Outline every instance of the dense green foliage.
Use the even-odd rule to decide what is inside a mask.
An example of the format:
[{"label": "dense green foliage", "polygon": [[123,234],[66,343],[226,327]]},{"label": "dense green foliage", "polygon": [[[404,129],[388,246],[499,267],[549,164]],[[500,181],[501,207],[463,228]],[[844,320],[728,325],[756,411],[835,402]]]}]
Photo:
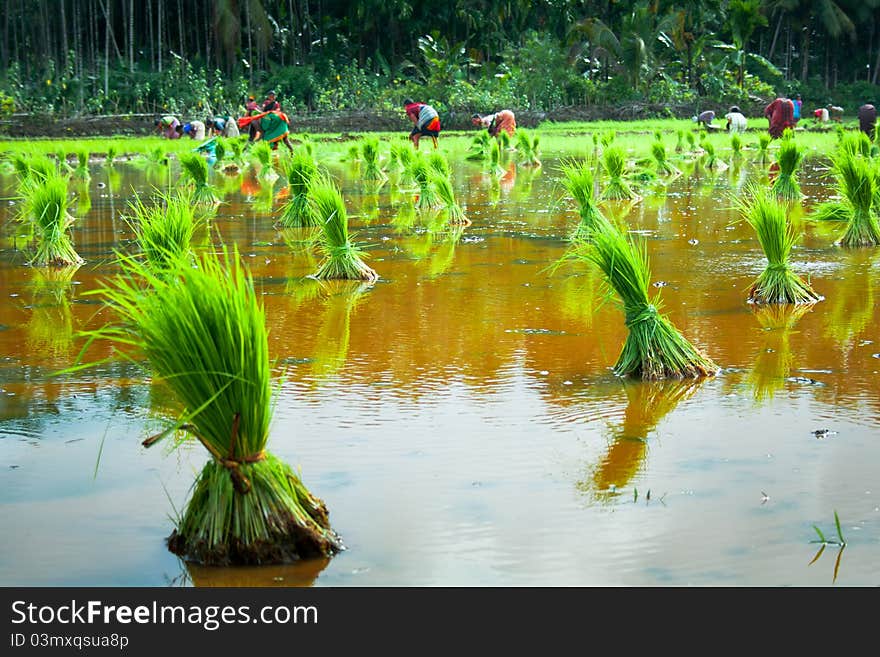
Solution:
[{"label": "dense green foliage", "polygon": [[764,0],[703,0],[689,3],[649,0],[634,3],[575,0],[525,2],[461,0],[449,3],[299,0],[7,0],[0,31],[0,112],[45,110],[67,114],[125,112],[236,113],[249,92],[261,96],[271,86],[277,90],[287,111],[321,110],[398,109],[405,95],[428,99],[442,112],[506,107],[552,111],[558,107],[631,103],[662,103],[694,107],[704,104],[769,100],[774,94],[802,92],[806,103],[818,106],[833,101],[853,111],[859,103],[876,99],[879,1],[824,0],[819,2]]}]

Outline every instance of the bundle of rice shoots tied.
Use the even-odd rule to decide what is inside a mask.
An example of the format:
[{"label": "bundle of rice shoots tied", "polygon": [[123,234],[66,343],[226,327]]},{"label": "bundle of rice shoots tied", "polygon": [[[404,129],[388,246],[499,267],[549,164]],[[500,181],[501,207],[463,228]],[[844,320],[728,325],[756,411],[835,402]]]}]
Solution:
[{"label": "bundle of rice shoots tied", "polygon": [[119,322],[92,331],[92,338],[109,340],[141,353],[153,379],[167,386],[179,415],[171,428],[144,441],[146,447],[182,430],[198,440],[212,456],[196,479],[188,501],[167,541],[169,550],[186,560],[209,565],[249,565],[285,563],[308,557],[331,556],[343,547],[330,525],[326,505],[306,488],[297,471],[266,450],[273,405],[265,312],[249,271],[241,264],[237,248],[205,252],[195,267],[180,265],[171,276],[157,276],[143,262],[123,259],[123,271],[101,290],[110,308],[118,315]]},{"label": "bundle of rice shoots tied", "polygon": [[502,148],[499,140],[494,140],[489,147],[489,160],[486,165],[488,172],[496,176],[501,176],[507,172],[501,164],[502,156]]},{"label": "bundle of rice shoots tied", "polygon": [[175,270],[179,263],[189,264],[191,256],[191,245],[196,223],[194,211],[189,194],[178,193],[159,193],[154,202],[148,205],[137,195],[129,204],[130,215],[127,219],[135,234],[137,243],[150,270],[158,274]]},{"label": "bundle of rice shoots tied", "polygon": [[363,262],[363,250],[353,242],[348,230],[348,217],[344,200],[339,190],[333,181],[327,178],[315,179],[310,187],[308,195],[310,210],[321,228],[318,244],[324,257],[313,277],[320,280],[327,279],[360,280],[375,281],[378,277],[377,273]]},{"label": "bundle of rice shoots tied", "polygon": [[107,150],[105,159],[105,163],[107,167],[113,167],[115,160],[119,155],[117,146],[111,142],[107,147]]},{"label": "bundle of rice shoots tied", "polygon": [[511,138],[510,134],[506,131],[502,131],[498,135],[497,140],[502,150],[506,151],[507,150],[511,149]]},{"label": "bundle of rice shoots tied", "polygon": [[60,175],[59,169],[55,162],[43,155],[39,155],[28,157],[23,157],[15,155],[12,161],[14,170],[17,177],[17,187],[19,194],[24,194],[27,188],[45,181],[52,177],[56,177]]},{"label": "bundle of rice shoots tied", "polygon": [[669,176],[676,176],[682,174],[668,159],[665,146],[661,140],[655,140],[651,146],[651,153],[654,160],[655,168],[660,175]]},{"label": "bundle of rice shoots tied", "polygon": [[674,378],[695,378],[715,375],[719,369],[713,361],[704,355],[682,336],[667,317],[660,313],[660,293],[649,299],[650,270],[644,243],[640,246],[613,224],[606,221],[597,224],[591,235],[591,241],[575,251],[571,257],[593,263],[604,273],[607,285],[617,293],[623,305],[628,336],[614,368],[616,375],[638,377],[647,380]]},{"label": "bundle of rice shoots tied", "polygon": [[434,209],[440,206],[440,202],[436,190],[430,181],[431,168],[429,166],[427,158],[419,152],[416,152],[411,161],[409,167],[409,174],[418,186],[418,198],[416,204],[416,208],[421,211]]},{"label": "bundle of rice shoots tied", "polygon": [[201,205],[216,205],[220,203],[220,198],[208,181],[210,168],[205,158],[196,153],[180,153],[179,159],[184,176],[193,184],[192,201]]},{"label": "bundle of rice shoots tied", "polygon": [[579,160],[569,159],[563,161],[560,167],[562,175],[562,185],[568,193],[577,203],[580,220],[570,237],[571,242],[588,240],[597,223],[606,220],[598,206],[598,202],[595,178],[593,168],[589,160]]},{"label": "bundle of rice shoots tied", "polygon": [[281,160],[280,164],[282,171],[288,182],[289,196],[282,208],[277,223],[284,228],[311,226],[317,225],[315,218],[309,212],[308,194],[310,185],[318,174],[318,166],[310,154],[302,149],[298,149],[288,158]]},{"label": "bundle of rice shoots tied", "polygon": [[704,152],[703,159],[703,163],[706,168],[711,169],[716,168],[719,162],[716,155],[714,145],[707,137],[701,141],[700,146]]},{"label": "bundle of rice shoots tied", "polygon": [[214,144],[214,152],[215,160],[214,167],[223,169],[223,162],[226,157],[228,149],[226,139],[222,137],[217,137]]},{"label": "bundle of rice shoots tied", "polygon": [[274,181],[278,176],[273,167],[273,152],[271,147],[266,141],[260,141],[253,145],[251,152],[252,161],[256,163],[258,167],[258,179],[265,181]]},{"label": "bundle of rice shoots tied", "polygon": [[21,210],[18,219],[30,225],[34,241],[34,253],[28,264],[39,266],[50,266],[61,267],[85,262],[75,250],[69,230],[75,219],[69,212],[69,203],[67,183],[66,179],[56,172],[44,179],[34,178],[20,193]]},{"label": "bundle of rice shoots tied", "polygon": [[88,166],[90,154],[88,150],[78,149],[76,152],[77,164],[71,175],[72,178],[79,181],[89,181],[91,177]]},{"label": "bundle of rice shoots tied", "polygon": [[763,272],[751,285],[748,292],[748,302],[758,304],[812,304],[823,298],[805,281],[791,270],[789,262],[792,248],[800,238],[788,219],[787,205],[777,198],[773,191],[753,183],[747,189],[745,195],[735,201],[742,216],[754,229],[768,262]]},{"label": "bundle of rice shoots tied", "polygon": [[401,140],[393,140],[389,148],[389,161],[396,172],[405,171],[413,155],[413,151],[409,142],[405,142]]},{"label": "bundle of rice shoots tied", "polygon": [[871,140],[866,134],[860,131],[842,133],[837,143],[836,154],[846,152],[852,155],[861,156],[866,158],[871,157]]},{"label": "bundle of rice shoots tied", "polygon": [[371,181],[383,180],[387,177],[379,164],[379,142],[378,138],[371,136],[367,136],[363,141],[361,145],[361,153],[364,165],[360,175],[364,180]]},{"label": "bundle of rice shoots tied", "polygon": [[533,133],[524,129],[520,129],[516,132],[517,144],[517,150],[519,153],[519,162],[525,166],[529,166],[536,167],[541,166],[539,143],[539,135]]},{"label": "bundle of rice shoots tied", "polygon": [[490,142],[490,138],[487,132],[481,130],[472,140],[465,159],[474,160],[482,160],[486,159],[489,150]]},{"label": "bundle of rice shoots tied", "polygon": [[471,225],[470,221],[456,199],[452,184],[448,176],[436,171],[432,171],[429,182],[435,189],[445,211],[448,216],[448,223],[455,225]]},{"label": "bundle of rice shoots tied", "polygon": [[609,146],[604,150],[601,160],[602,166],[608,179],[602,194],[602,199],[619,200],[630,200],[636,198],[635,194],[624,178],[626,171],[626,158],[624,150],[617,146]]},{"label": "bundle of rice shoots tied", "polygon": [[779,170],[772,184],[772,190],[780,199],[794,201],[800,199],[802,194],[796,177],[798,168],[804,160],[805,154],[794,139],[787,139],[783,138],[780,141],[776,156],[776,160]]},{"label": "bundle of rice shoots tied", "polygon": [[684,149],[684,141],[685,137],[684,134],[684,130],[680,129],[676,131],[676,144],[674,149],[676,153],[681,153]]},{"label": "bundle of rice shoots tied", "polygon": [[434,172],[447,178],[451,178],[451,168],[445,155],[438,151],[433,151],[428,157],[427,163],[430,169]]},{"label": "bundle of rice shoots tied", "polygon": [[835,159],[834,170],[839,190],[850,208],[846,229],[838,242],[841,246],[850,247],[873,246],[880,245],[880,223],[874,209],[880,179],[875,162],[842,150]]},{"label": "bundle of rice shoots tied", "polygon": [[735,133],[731,135],[730,141],[732,153],[734,158],[737,159],[742,156],[742,140],[738,133]]},{"label": "bundle of rice shoots tied", "polygon": [[757,146],[758,148],[757,159],[764,163],[766,163],[769,153],[769,147],[772,140],[771,136],[766,133],[760,133],[758,136],[758,142]]}]

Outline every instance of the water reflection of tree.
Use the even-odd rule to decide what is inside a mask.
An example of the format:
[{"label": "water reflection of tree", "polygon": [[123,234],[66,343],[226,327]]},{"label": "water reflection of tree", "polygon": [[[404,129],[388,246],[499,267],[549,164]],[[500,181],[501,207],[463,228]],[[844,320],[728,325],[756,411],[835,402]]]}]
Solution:
[{"label": "water reflection of tree", "polygon": [[850,352],[867,327],[871,325],[875,313],[874,298],[877,276],[875,272],[880,254],[869,249],[852,249],[845,253],[846,264],[840,282],[827,297],[830,308],[827,312],[826,335],[838,343],[845,356]]},{"label": "water reflection of tree", "polygon": [[196,587],[307,587],[312,586],[331,560],[326,558],[300,560],[292,564],[265,566],[237,567],[212,567],[186,562],[184,566],[186,570],[185,575],[180,584],[190,583]]},{"label": "water reflection of tree", "polygon": [[593,467],[590,478],[576,483],[578,490],[589,494],[599,501],[610,501],[624,487],[628,484],[644,465],[648,449],[648,438],[660,422],[683,401],[693,396],[703,382],[704,379],[690,380],[636,381],[623,380],[622,384],[628,400],[621,425],[613,431],[607,452],[597,465]]},{"label": "water reflection of tree", "polygon": [[812,304],[765,304],[756,308],[754,314],[764,334],[763,342],[749,374],[749,381],[753,389],[754,398],[758,401],[773,397],[776,391],[782,388],[792,369],[793,359],[789,339],[797,322],[812,309]]}]

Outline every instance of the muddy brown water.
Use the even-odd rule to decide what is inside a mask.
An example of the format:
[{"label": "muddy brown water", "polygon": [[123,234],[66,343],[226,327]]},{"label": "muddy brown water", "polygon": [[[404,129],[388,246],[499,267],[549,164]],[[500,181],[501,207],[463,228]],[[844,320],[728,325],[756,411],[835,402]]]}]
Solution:
[{"label": "muddy brown water", "polygon": [[[134,191],[146,193],[163,179],[122,164],[114,174],[93,166],[89,207],[74,227],[75,244],[87,263],[66,277],[27,267],[4,200],[0,287],[0,583],[6,585],[362,586],[423,585],[682,586],[686,585],[855,586],[880,584],[880,337],[875,299],[880,292],[880,248],[844,249],[833,245],[841,227],[805,225],[805,238],[794,250],[792,264],[826,299],[808,309],[756,309],[745,302],[747,288],[765,264],[752,230],[738,219],[730,201],[750,179],[765,180],[761,168],[748,162],[723,172],[685,174],[664,188],[647,189],[639,204],[613,206],[646,241],[656,290],[676,327],[723,368],[719,376],[701,381],[647,383],[619,379],[611,370],[627,333],[614,298],[603,302],[601,278],[584,263],[549,269],[564,252],[577,214],[559,191],[558,160],[548,156],[539,171],[514,166],[498,181],[472,162],[453,161],[455,190],[473,224],[458,235],[433,230],[407,209],[409,194],[390,181],[372,194],[349,164],[329,162],[350,207],[352,228],[380,278],[375,284],[316,284],[317,256],[299,243],[305,231],[273,228],[279,201],[253,178],[214,180],[228,191],[212,225],[225,242],[238,244],[265,302],[280,389],[268,448],[299,468],[311,491],[325,500],[347,550],[330,559],[277,567],[224,569],[189,566],[167,551],[164,541],[207,454],[200,446],[142,449],[140,440],[161,425],[164,396],[135,366],[118,359],[62,379],[51,373],[72,363],[81,345],[75,331],[101,324],[100,304],[86,293],[113,270],[112,249],[129,248],[133,237],[122,216]],[[809,161],[800,178],[805,195],[796,216],[830,195],[820,161]],[[820,547],[814,525],[835,540],[835,510],[848,545]],[[5,198],[15,189],[12,175],[2,177]]]}]

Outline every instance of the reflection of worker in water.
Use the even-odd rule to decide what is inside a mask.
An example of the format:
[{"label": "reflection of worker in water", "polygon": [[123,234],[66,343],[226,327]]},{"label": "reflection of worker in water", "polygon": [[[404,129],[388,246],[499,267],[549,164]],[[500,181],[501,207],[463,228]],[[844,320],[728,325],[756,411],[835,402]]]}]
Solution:
[{"label": "reflection of worker in water", "polygon": [[517,166],[515,162],[509,162],[506,170],[499,180],[499,183],[501,191],[506,193],[510,192],[515,185],[517,174]]}]

